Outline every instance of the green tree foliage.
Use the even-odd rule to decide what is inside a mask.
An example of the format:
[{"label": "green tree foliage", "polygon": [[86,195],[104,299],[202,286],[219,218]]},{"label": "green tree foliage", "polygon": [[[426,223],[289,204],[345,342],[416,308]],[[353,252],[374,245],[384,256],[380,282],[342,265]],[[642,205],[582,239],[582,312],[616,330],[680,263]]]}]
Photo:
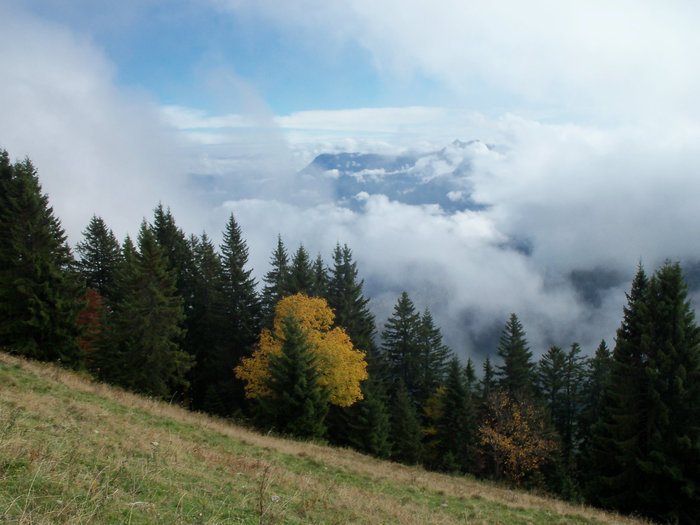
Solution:
[{"label": "green tree foliage", "polygon": [[144,221],[138,237],[139,251],[131,253],[133,246],[130,241],[125,242],[124,262],[119,274],[118,301],[114,305],[99,357],[100,374],[103,379],[133,390],[169,400],[182,395],[188,386],[185,377],[192,364],[192,359],[180,346],[183,336],[182,324],[184,317],[182,299],[177,295],[174,272],[167,269],[167,260],[153,234]]},{"label": "green tree foliage", "polygon": [[399,379],[391,404],[391,424],[393,440],[391,458],[398,461],[409,464],[419,464],[423,458],[423,449],[421,429],[415,406],[403,381]]},{"label": "green tree foliage", "polygon": [[191,386],[191,404],[194,409],[210,411],[216,413],[225,413],[231,407],[230,398],[225,403],[217,402],[218,397],[216,387],[220,374],[227,371],[220,371],[219,356],[223,350],[223,333],[225,328],[224,301],[223,291],[224,281],[222,261],[213,244],[206,234],[202,234],[201,238],[192,237],[190,241],[194,257],[195,268],[192,306],[187,322],[186,347],[195,359],[195,364],[189,375]]},{"label": "green tree foliage", "polygon": [[315,275],[309,255],[302,243],[292,258],[289,274],[289,296],[298,293],[302,293],[308,296],[313,296],[313,290],[315,286]]},{"label": "green tree foliage", "polygon": [[700,517],[700,331],[696,325],[694,313],[687,298],[687,287],[679,264],[667,263],[654,273],[647,291],[647,300],[650,322],[643,337],[643,344],[649,348],[645,371],[648,395],[646,402],[642,455],[636,458],[644,481],[643,488],[637,495],[637,511],[657,521],[672,523],[692,523]]},{"label": "green tree foliage", "polygon": [[312,296],[327,298],[327,291],[329,280],[328,271],[320,254],[319,254],[314,262],[312,267],[313,277],[313,284],[310,291]]},{"label": "green tree foliage", "polygon": [[325,434],[324,420],[328,410],[329,396],[320,385],[321,374],[316,362],[318,358],[308,342],[298,321],[292,317],[286,317],[282,322],[283,335],[281,354],[270,354],[269,377],[266,385],[272,396],[259,399],[271,425],[280,432],[300,437],[319,438]]},{"label": "green tree foliage", "polygon": [[191,307],[194,282],[194,258],[191,245],[182,229],[177,226],[170,209],[164,209],[161,203],[154,209],[154,221],[151,228],[167,262],[167,269],[175,271],[177,293],[182,297],[186,314],[189,314]]},{"label": "green tree foliage", "polygon": [[263,326],[271,329],[275,315],[275,309],[280,300],[290,295],[290,275],[289,260],[286,249],[282,241],[281,236],[278,235],[278,242],[270,260],[271,269],[267,272],[263,278],[264,286],[261,301],[262,299]]},{"label": "green tree foliage", "polygon": [[557,346],[552,346],[541,358],[538,364],[537,374],[538,376],[538,390],[545,402],[550,414],[552,422],[557,429],[563,429],[565,425],[564,391],[565,387],[565,373],[567,362],[567,357],[563,350]]},{"label": "green tree foliage", "polygon": [[417,388],[418,401],[422,404],[433,394],[445,378],[453,356],[451,350],[443,343],[440,328],[436,327],[430,311],[426,308],[420,319],[417,331],[417,341],[418,345],[417,366],[419,373]]},{"label": "green tree foliage", "polygon": [[77,322],[80,311],[85,307],[84,296],[85,292],[73,270],[74,262],[59,220],[54,215],[46,194],[42,194],[37,172],[29,159],[11,165],[7,151],[0,150],[0,346],[18,354],[41,360],[57,360],[74,367],[82,366],[83,356],[78,341],[80,330]]},{"label": "green tree foliage", "polygon": [[586,454],[593,424],[599,419],[602,407],[603,397],[603,392],[609,379],[611,366],[612,366],[611,353],[606,343],[603,339],[596,350],[594,357],[588,361],[585,370],[585,377],[582,396],[583,397],[579,423],[580,434],[582,442],[582,450],[584,455]]},{"label": "green tree foliage", "polygon": [[357,266],[349,246],[337,244],[333,254],[333,264],[325,287],[328,304],[335,314],[335,324],[345,329],[355,347],[365,352],[370,379],[362,383],[363,399],[348,408],[331,406],[327,421],[329,438],[338,445],[349,445],[379,457],[386,457],[388,453],[390,428],[388,422],[389,416],[383,370],[374,339],[376,332],[375,319],[368,306],[369,300],[363,296],[363,281],[359,279]]},{"label": "green tree foliage", "polygon": [[209,381],[209,391],[205,405],[208,410],[228,415],[233,409],[245,406],[245,396],[243,384],[235,380],[232,370],[240,364],[242,358],[250,356],[261,330],[262,307],[256,289],[256,283],[252,275],[252,269],[246,269],[249,253],[240,228],[232,214],[225,228],[221,247],[222,273],[222,294],[220,306],[223,323],[220,332],[222,344],[211,358],[212,369],[208,375]]},{"label": "green tree foliage", "polygon": [[77,244],[76,249],[80,257],[78,267],[89,288],[96,289],[101,297],[109,301],[113,290],[117,269],[121,261],[121,249],[118,241],[112,230],[108,228],[101,217],[94,215],[83,233],[83,240]]},{"label": "green tree foliage", "polygon": [[343,416],[342,425],[336,424],[336,433],[341,429],[345,431],[344,439],[337,434],[334,438],[334,442],[352,447],[362,452],[381,458],[388,458],[391,453],[391,435],[392,429],[386,391],[382,382],[371,376],[362,383],[362,391],[364,398],[347,408],[331,406],[329,415],[340,412]]},{"label": "green tree foliage", "polygon": [[617,334],[610,373],[610,380],[604,392],[600,416],[593,428],[586,459],[586,491],[589,501],[595,504],[629,513],[636,510],[638,502],[637,496],[642,490],[642,476],[636,460],[645,448],[644,431],[647,409],[645,404],[648,394],[645,377],[648,344],[643,339],[649,318],[646,300],[648,278],[640,265],[633,281],[623,312],[623,320]]},{"label": "green tree foliage", "polygon": [[489,355],[487,355],[482,365],[483,375],[480,384],[480,402],[483,403],[488,399],[492,391],[496,390],[496,373],[491,363]]},{"label": "green tree foliage", "polygon": [[441,470],[467,472],[473,469],[476,444],[476,425],[474,409],[462,370],[457,359],[453,358],[449,363],[447,374],[441,394],[439,411],[435,427],[435,433],[432,440],[433,466]]},{"label": "green tree foliage", "polygon": [[418,340],[418,332],[420,324],[420,315],[416,312],[414,304],[406,292],[403,291],[394,308],[392,316],[387,320],[382,336],[382,347],[387,364],[390,380],[394,388],[401,382],[408,393],[409,398],[415,402],[418,398],[420,386],[420,373],[418,356],[420,351]]},{"label": "green tree foliage", "polygon": [[497,367],[498,384],[500,388],[511,394],[531,394],[534,381],[534,364],[532,360],[532,354],[528,346],[523,327],[515,313],[512,313],[500,336],[500,343],[498,349],[498,355],[503,359],[503,364]]}]

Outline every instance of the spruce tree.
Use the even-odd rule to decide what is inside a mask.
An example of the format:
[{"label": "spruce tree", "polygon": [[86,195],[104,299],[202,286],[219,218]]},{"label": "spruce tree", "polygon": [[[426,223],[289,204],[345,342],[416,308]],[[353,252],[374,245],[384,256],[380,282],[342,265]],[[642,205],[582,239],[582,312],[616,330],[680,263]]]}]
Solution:
[{"label": "spruce tree", "polygon": [[11,165],[7,151],[0,150],[0,346],[14,353],[41,360],[57,360],[74,367],[82,367],[83,357],[78,341],[79,336],[78,315],[85,306],[84,291],[74,270],[74,261],[60,222],[49,205],[48,196],[42,193],[37,173],[29,159]]},{"label": "spruce tree", "polygon": [[324,420],[328,409],[328,394],[320,384],[321,375],[316,363],[317,358],[311,346],[307,341],[302,329],[296,319],[289,317],[283,320],[283,329],[284,339],[280,356],[273,353],[270,357],[268,387],[271,393],[270,398],[261,398],[261,403],[273,427],[280,432],[298,437],[317,438],[323,437],[325,430]]},{"label": "spruce tree", "polygon": [[538,390],[544,401],[548,409],[552,422],[560,433],[565,426],[565,408],[564,404],[565,377],[567,361],[566,355],[560,347],[556,346],[551,346],[547,352],[542,356],[538,364],[537,374],[538,378]]},{"label": "spruce tree", "polygon": [[225,229],[221,246],[222,272],[222,293],[221,312],[223,316],[222,345],[212,357],[212,369],[209,375],[210,383],[205,408],[226,415],[236,408],[245,407],[245,400],[243,384],[235,379],[232,369],[239,365],[242,358],[251,356],[253,345],[257,342],[261,329],[262,308],[251,269],[246,269],[248,258],[248,248],[242,237],[242,232],[233,215],[231,215]]},{"label": "spruce tree", "polygon": [[585,461],[586,495],[591,503],[626,513],[634,512],[638,506],[638,495],[643,491],[643,477],[637,461],[646,448],[645,435],[648,392],[645,369],[648,357],[648,343],[644,335],[648,328],[649,317],[646,299],[648,279],[640,264],[623,310],[623,320],[617,334],[609,380],[603,392],[600,416],[592,428]]},{"label": "spruce tree", "polygon": [[415,405],[401,378],[399,379],[391,402],[391,423],[393,440],[391,456],[394,460],[409,464],[419,464],[423,458],[422,433]]},{"label": "spruce tree", "polygon": [[424,403],[435,391],[445,378],[452,356],[452,351],[442,342],[442,335],[439,328],[435,326],[431,312],[426,308],[420,319],[417,334],[418,351],[417,360],[418,373],[417,398],[420,404]]},{"label": "spruce tree", "polygon": [[114,282],[121,257],[121,249],[118,241],[112,230],[108,228],[101,217],[94,215],[83,233],[84,238],[76,247],[79,256],[78,267],[89,288],[95,289],[101,297],[109,301],[114,287]]},{"label": "spruce tree", "polygon": [[416,312],[414,304],[404,291],[397,302],[392,315],[385,324],[385,329],[382,333],[382,347],[387,364],[390,381],[396,390],[400,381],[404,385],[409,397],[413,402],[417,402],[421,381],[418,356],[420,351],[419,340],[420,315]]},{"label": "spruce tree", "polygon": [[263,278],[264,286],[261,300],[262,304],[263,326],[267,328],[271,328],[275,314],[275,309],[278,302],[285,297],[292,295],[290,292],[290,276],[289,261],[286,249],[282,241],[281,236],[278,235],[278,240],[276,248],[273,253],[270,260],[271,269],[267,272]]},{"label": "spruce tree", "polygon": [[561,428],[556,427],[562,439],[563,455],[570,473],[574,473],[576,469],[576,457],[580,451],[580,434],[578,425],[579,415],[583,407],[583,397],[585,365],[585,360],[581,354],[580,344],[573,342],[566,356],[564,372],[564,382],[562,395],[563,407],[563,419]]},{"label": "spruce tree", "polygon": [[695,321],[695,315],[687,298],[687,287],[679,264],[667,263],[654,273],[647,291],[647,301],[651,323],[643,343],[648,345],[649,351],[645,369],[648,394],[645,403],[645,420],[642,455],[636,458],[644,482],[637,496],[636,511],[659,522],[678,523],[692,523],[700,517],[700,332]]},{"label": "spruce tree", "polygon": [[487,355],[482,365],[483,373],[482,379],[480,383],[480,402],[484,404],[491,394],[496,388],[496,372],[491,364],[490,357]]},{"label": "spruce tree", "polygon": [[473,467],[476,444],[476,424],[474,410],[462,371],[456,356],[449,363],[447,375],[444,384],[444,391],[441,397],[441,408],[440,415],[437,421],[435,439],[439,462],[436,466],[439,470],[469,472]]},{"label": "spruce tree", "polygon": [[313,264],[312,269],[314,279],[312,287],[310,291],[312,296],[326,298],[329,279],[327,269],[320,254],[319,253]]},{"label": "spruce tree", "polygon": [[501,334],[498,355],[503,359],[503,364],[497,367],[498,384],[501,389],[513,395],[531,395],[534,381],[534,364],[532,360],[532,354],[527,343],[523,327],[516,315],[512,313]]},{"label": "spruce tree", "polygon": [[351,249],[346,245],[337,244],[333,254],[333,264],[325,287],[328,304],[335,314],[335,324],[345,329],[355,347],[366,354],[370,379],[361,384],[363,399],[348,408],[331,406],[328,417],[328,434],[331,441],[338,445],[349,445],[379,457],[388,456],[389,438],[388,411],[386,390],[381,362],[374,339],[376,331],[374,317],[368,307],[369,299],[363,296],[363,281],[358,278],[357,264],[353,261]]},{"label": "spruce tree", "polygon": [[610,374],[610,370],[612,365],[611,358],[611,353],[606,343],[603,339],[596,350],[594,357],[588,361],[585,371],[585,378],[583,388],[583,394],[582,408],[578,425],[580,432],[582,443],[582,449],[585,456],[587,454],[588,444],[591,433],[591,427],[599,418],[602,407],[603,391],[607,384]]},{"label": "spruce tree", "polygon": [[167,268],[174,271],[176,276],[176,291],[182,298],[184,302],[185,313],[188,314],[191,308],[193,290],[194,268],[194,258],[191,247],[183,230],[177,226],[170,209],[164,209],[162,204],[158,204],[154,211],[154,221],[151,228],[167,262]]},{"label": "spruce tree", "polygon": [[308,296],[313,296],[312,292],[315,286],[315,275],[309,255],[302,243],[293,256],[289,274],[289,293],[292,295],[298,293],[302,293]]},{"label": "spruce tree", "polygon": [[100,352],[100,374],[102,378],[138,392],[169,400],[183,396],[187,388],[186,374],[192,365],[192,358],[180,347],[183,336],[182,324],[184,316],[182,300],[177,294],[175,272],[167,269],[167,260],[153,234],[144,221],[139,234],[137,253],[129,253],[133,247],[129,240],[125,245],[123,265],[119,273],[118,300],[115,304]]},{"label": "spruce tree", "polygon": [[188,330],[186,335],[187,347],[195,359],[195,364],[190,372],[191,394],[191,404],[194,409],[224,414],[230,406],[230,398],[224,403],[211,403],[212,399],[216,400],[215,391],[210,393],[210,389],[218,383],[217,379],[225,370],[220,370],[218,357],[223,350],[224,345],[225,323],[223,290],[224,284],[223,268],[220,255],[216,253],[213,243],[204,232],[199,239],[193,236],[190,240],[195,262],[194,289],[191,312],[188,317]]}]

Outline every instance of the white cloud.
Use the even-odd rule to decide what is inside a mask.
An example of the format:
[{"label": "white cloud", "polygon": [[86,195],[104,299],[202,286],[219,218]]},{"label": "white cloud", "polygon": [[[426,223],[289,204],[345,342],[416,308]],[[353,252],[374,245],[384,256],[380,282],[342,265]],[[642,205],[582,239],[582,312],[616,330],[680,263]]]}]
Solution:
[{"label": "white cloud", "polygon": [[113,64],[88,40],[74,35],[63,27],[38,20],[8,9],[0,10],[3,26],[0,36],[0,68],[3,72],[3,80],[0,84],[0,143],[14,158],[29,156],[38,169],[43,188],[74,242],[78,240],[93,213],[99,214],[121,237],[128,231],[135,234],[142,216],[152,216],[152,209],[160,200],[173,206],[173,211],[192,227],[194,223],[186,220],[198,212],[196,205],[181,198],[186,192],[185,158],[178,153],[179,140],[171,130],[161,125],[156,105],[141,95],[121,90],[115,86]]},{"label": "white cloud", "polygon": [[700,7],[694,3],[677,0],[660,3],[647,0],[609,2],[604,0],[563,2],[499,0],[486,3],[455,0],[428,3],[415,0],[348,0],[333,2],[310,0],[292,3],[281,1],[258,2],[235,0],[216,0],[216,4],[239,15],[243,13],[264,18],[321,48],[333,50],[349,42],[359,44],[372,53],[377,71],[389,77],[388,82],[410,82],[420,75],[450,86],[465,106],[474,107],[475,101],[497,111],[500,100],[508,100],[524,109],[549,110],[595,120],[660,118],[668,114],[700,116],[696,94],[700,85],[700,71],[695,66],[700,48],[700,34],[696,30],[700,15]]}]

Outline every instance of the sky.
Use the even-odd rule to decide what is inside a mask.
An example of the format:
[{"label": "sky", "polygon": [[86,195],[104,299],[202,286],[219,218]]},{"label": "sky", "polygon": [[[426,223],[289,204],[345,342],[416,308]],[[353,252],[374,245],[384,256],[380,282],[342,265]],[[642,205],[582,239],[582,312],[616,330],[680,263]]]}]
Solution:
[{"label": "sky", "polygon": [[[494,350],[494,338],[512,311],[521,317],[535,356],[554,344],[565,347],[576,339],[591,354],[602,337],[612,346],[629,285],[640,260],[649,273],[667,258],[689,264],[700,261],[700,147],[700,32],[700,4],[687,1],[513,1],[281,0],[125,0],[121,2],[6,0],[0,4],[0,145],[15,159],[30,156],[73,245],[94,213],[101,216],[120,238],[134,234],[159,201],[169,207],[186,233],[206,232],[217,241],[230,212],[235,214],[250,248],[250,262],[259,280],[265,272],[279,233],[291,252],[302,242],[312,254],[321,253],[328,262],[336,242],[349,244],[368,287],[380,329],[402,289],[409,291],[419,309],[430,308],[455,352],[478,361]],[[322,188],[307,188],[296,174],[319,154],[339,152],[383,153],[434,152],[457,140],[480,140],[462,152],[472,168],[469,182],[483,209],[448,212],[437,207],[404,204],[382,195],[358,195],[358,208],[342,207],[331,198],[310,201],[299,196]],[[605,277],[596,301],[584,300],[570,277],[597,273]]]}]

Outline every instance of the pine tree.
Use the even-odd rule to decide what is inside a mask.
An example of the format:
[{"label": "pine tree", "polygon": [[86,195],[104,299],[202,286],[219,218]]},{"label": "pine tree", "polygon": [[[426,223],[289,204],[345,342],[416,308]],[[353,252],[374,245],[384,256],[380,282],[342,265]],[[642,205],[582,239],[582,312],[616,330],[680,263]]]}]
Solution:
[{"label": "pine tree", "polygon": [[167,261],[152,232],[144,222],[141,228],[138,241],[139,251],[131,254],[132,245],[129,240],[125,243],[124,262],[119,274],[118,301],[114,307],[100,353],[100,374],[102,378],[138,392],[169,400],[183,395],[187,388],[186,374],[192,365],[192,358],[179,347],[183,337],[182,323],[184,316],[182,300],[177,294],[175,283],[175,272],[167,270]]},{"label": "pine tree", "polygon": [[442,335],[439,328],[435,326],[430,310],[426,308],[420,319],[417,334],[418,351],[417,360],[418,373],[417,398],[420,404],[424,403],[435,391],[445,378],[452,356],[452,351],[442,342]]},{"label": "pine tree", "polygon": [[552,422],[560,433],[565,426],[565,417],[564,396],[563,392],[565,388],[565,372],[567,364],[567,357],[563,350],[557,346],[551,346],[547,352],[542,356],[538,364],[537,377],[538,375],[538,390],[545,402],[550,414]]},{"label": "pine tree", "polygon": [[417,401],[420,385],[420,371],[418,357],[420,349],[418,341],[418,332],[420,324],[420,316],[416,311],[413,303],[404,291],[396,304],[392,315],[385,324],[385,329],[382,333],[382,347],[388,367],[391,384],[396,388],[400,381],[408,393],[409,397],[413,402]]},{"label": "pine tree", "polygon": [[483,376],[480,385],[480,402],[483,403],[488,399],[490,395],[496,388],[496,378],[495,380],[496,373],[491,364],[490,357],[487,355],[483,363]]},{"label": "pine tree", "polygon": [[88,226],[83,233],[84,240],[77,244],[77,251],[80,256],[78,267],[82,275],[85,279],[88,287],[96,290],[102,298],[110,301],[117,269],[120,263],[121,255],[121,249],[118,241],[112,230],[108,228],[101,217],[93,215]]},{"label": "pine tree", "polygon": [[583,407],[584,370],[585,360],[581,354],[580,344],[573,342],[566,356],[562,397],[563,405],[563,424],[561,428],[556,427],[562,439],[563,451],[563,456],[570,473],[574,473],[576,469],[576,457],[580,451],[580,435],[578,426],[579,416]]},{"label": "pine tree", "polygon": [[[226,371],[220,370],[218,358],[224,347],[225,322],[223,288],[224,277],[221,259],[207,235],[203,233],[200,239],[193,236],[190,240],[195,262],[194,291],[191,311],[188,317],[188,330],[186,336],[186,346],[195,358],[195,364],[189,375],[191,386],[191,404],[194,409],[212,411],[218,413],[227,413],[220,404],[214,404],[206,400],[217,399],[213,392],[209,394],[210,388],[217,383],[217,378]],[[225,404],[226,409],[230,407],[230,398]]]},{"label": "pine tree", "polygon": [[602,407],[603,391],[609,379],[612,363],[610,351],[603,339],[596,350],[594,357],[587,362],[583,391],[583,396],[582,409],[578,426],[581,431],[582,448],[584,455],[587,455],[588,444],[591,433],[591,428],[595,422],[599,419]]},{"label": "pine tree", "polygon": [[338,445],[349,445],[379,457],[388,456],[389,438],[388,411],[386,389],[383,381],[384,375],[374,338],[376,332],[375,319],[368,306],[369,299],[364,297],[362,290],[364,281],[359,280],[357,266],[353,260],[350,248],[346,245],[337,244],[333,254],[333,264],[325,287],[328,303],[335,315],[335,324],[345,329],[356,348],[365,352],[370,379],[362,383],[363,399],[350,407],[346,408],[331,406],[328,418],[328,434],[331,441]]},{"label": "pine tree", "polygon": [[335,435],[334,442],[339,444],[348,445],[362,452],[381,458],[388,458],[391,453],[392,444],[390,438],[392,429],[387,397],[382,382],[371,376],[362,383],[362,391],[364,398],[347,408],[337,408],[332,406],[328,416],[338,410],[342,411],[345,434],[345,439],[341,439],[339,435]]},{"label": "pine tree", "polygon": [[392,399],[391,410],[391,422],[393,441],[391,458],[395,460],[409,464],[419,464],[423,458],[423,446],[421,438],[421,428],[414,404],[402,380],[400,378],[396,387],[396,391]]},{"label": "pine tree", "polygon": [[473,393],[477,382],[475,369],[471,357],[469,357],[465,366],[465,378],[467,383],[467,387],[471,397]]},{"label": "pine tree", "polygon": [[78,315],[85,306],[84,297],[85,291],[73,269],[74,261],[60,222],[54,215],[46,194],[42,194],[37,172],[29,159],[11,165],[7,151],[0,150],[0,345],[15,353],[41,360],[57,360],[74,367],[82,367],[83,357],[79,341]]},{"label": "pine tree", "polygon": [[282,241],[281,236],[278,235],[278,239],[277,246],[270,259],[271,270],[263,277],[264,285],[262,296],[263,327],[271,328],[273,320],[275,316],[275,309],[278,302],[283,298],[291,295],[289,282],[290,278],[289,261],[285,246]]},{"label": "pine tree", "polygon": [[498,354],[503,360],[503,365],[497,366],[499,379],[498,383],[500,388],[511,394],[519,394],[531,395],[534,381],[534,364],[531,360],[532,356],[525,337],[525,332],[517,316],[512,313],[501,334]]},{"label": "pine tree", "polygon": [[250,356],[260,334],[261,326],[262,308],[256,290],[256,283],[252,275],[252,270],[246,269],[248,258],[248,248],[242,237],[242,233],[232,214],[226,226],[221,247],[222,269],[222,295],[221,312],[223,316],[222,345],[212,357],[212,369],[209,375],[210,381],[205,409],[226,415],[230,414],[233,409],[245,406],[244,386],[240,381],[236,381],[232,370],[240,364],[242,358]]},{"label": "pine tree", "polygon": [[327,298],[327,291],[329,280],[327,269],[324,264],[321,256],[319,253],[312,267],[313,277],[313,284],[311,290],[311,296]]},{"label": "pine tree", "polygon": [[585,460],[586,495],[590,502],[597,505],[616,509],[625,513],[635,512],[638,505],[638,495],[643,489],[643,477],[636,460],[646,448],[644,441],[644,430],[646,426],[648,389],[645,381],[648,345],[643,336],[648,328],[649,317],[646,299],[648,279],[640,264],[623,310],[623,320],[617,334],[609,380],[603,392],[600,417],[593,426]]},{"label": "pine tree", "polygon": [[456,356],[450,361],[444,385],[444,391],[441,397],[441,410],[437,421],[435,439],[437,452],[441,462],[436,466],[441,470],[469,472],[473,467],[476,444],[476,425],[474,411],[462,371]]},{"label": "pine tree", "polygon": [[315,285],[315,276],[311,261],[308,253],[301,243],[298,249],[293,256],[289,274],[289,289],[290,295],[298,293],[302,293],[309,296],[313,296],[312,291]]},{"label": "pine tree", "polygon": [[176,292],[182,297],[186,316],[190,312],[193,292],[194,266],[194,259],[191,247],[183,230],[177,226],[170,209],[164,209],[162,204],[158,204],[154,211],[154,221],[151,228],[167,262],[167,268],[174,271],[176,276]]},{"label": "pine tree", "polygon": [[325,431],[324,421],[328,408],[328,395],[320,385],[321,374],[316,363],[317,358],[306,338],[299,323],[292,317],[283,319],[283,328],[284,338],[280,355],[272,354],[270,358],[268,387],[272,394],[269,399],[261,397],[261,403],[274,428],[283,433],[300,437],[321,438]]},{"label": "pine tree", "polygon": [[694,313],[687,298],[687,287],[679,264],[667,263],[654,273],[647,291],[647,301],[651,323],[650,330],[644,334],[649,351],[645,369],[648,386],[648,395],[645,401],[645,420],[642,455],[636,459],[644,481],[637,498],[636,510],[641,514],[661,522],[674,523],[692,523],[700,517],[700,331],[696,325]]}]

